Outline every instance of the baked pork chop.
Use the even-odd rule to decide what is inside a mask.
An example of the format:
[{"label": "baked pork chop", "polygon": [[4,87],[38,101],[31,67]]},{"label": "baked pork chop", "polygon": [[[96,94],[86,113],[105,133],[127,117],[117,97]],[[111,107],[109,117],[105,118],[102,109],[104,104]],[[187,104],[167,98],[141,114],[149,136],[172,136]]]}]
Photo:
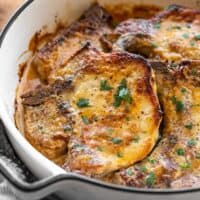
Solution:
[{"label": "baked pork chop", "polygon": [[65,66],[69,59],[76,55],[84,44],[89,41],[94,47],[101,49],[103,48],[100,40],[98,39],[104,34],[110,32],[109,22],[111,21],[111,17],[103,8],[96,4],[94,4],[82,15],[80,19],[76,21],[66,28],[64,30],[60,31],[58,35],[50,41],[37,51],[35,55],[33,60],[33,64],[37,70],[40,77],[43,81],[48,81],[49,76],[53,70],[59,67]]},{"label": "baked pork chop", "polygon": [[120,171],[111,178],[116,183],[135,187],[176,188],[180,188],[196,186],[200,185],[200,119],[199,115],[200,111],[200,81],[199,77],[200,73],[200,61],[187,61],[189,62],[184,62],[177,66],[177,68],[171,67],[166,67],[165,64],[157,63],[153,64],[156,72],[156,76],[158,87],[159,98],[164,112],[164,122],[163,126],[162,137],[157,146],[150,155],[143,161],[129,168]]},{"label": "baked pork chop", "polygon": [[[82,52],[82,57],[79,55],[80,62],[75,65],[68,64],[63,70],[66,69],[66,73],[63,72],[61,77],[54,84],[40,88],[23,95],[22,98],[25,109],[26,136],[33,145],[37,148],[36,142],[40,145],[39,150],[46,155],[52,154],[67,155],[64,166],[63,164],[64,169],[91,176],[99,177],[124,167],[128,167],[132,164],[145,158],[154,146],[158,138],[161,118],[161,113],[158,100],[156,94],[156,90],[153,73],[150,66],[142,57],[123,52],[117,53],[102,53],[95,49],[89,47],[88,51]],[[54,153],[48,152],[52,144]],[[70,134],[70,140],[67,139]],[[70,66],[73,70],[69,70]]]},{"label": "baked pork chop", "polygon": [[[103,38],[107,38],[108,43],[113,50],[117,50],[121,49],[126,50],[130,52],[142,55],[147,58],[159,60],[164,61],[169,61],[178,62],[185,58],[185,60],[192,59],[198,60],[200,57],[200,11],[179,6],[172,5],[167,10],[160,13],[155,17],[151,19],[130,19],[119,24],[113,33]],[[111,44],[114,42],[114,45]]]}]

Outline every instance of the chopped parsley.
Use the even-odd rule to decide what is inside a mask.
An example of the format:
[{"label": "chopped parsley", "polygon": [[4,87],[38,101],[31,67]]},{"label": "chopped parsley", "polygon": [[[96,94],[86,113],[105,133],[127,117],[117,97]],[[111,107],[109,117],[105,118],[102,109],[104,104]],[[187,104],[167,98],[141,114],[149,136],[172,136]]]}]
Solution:
[{"label": "chopped parsley", "polygon": [[107,128],[107,130],[109,133],[113,133],[114,129],[112,128]]},{"label": "chopped parsley", "polygon": [[176,68],[177,66],[177,64],[176,63],[173,63],[172,62],[171,67]]},{"label": "chopped parsley", "polygon": [[182,29],[182,27],[177,25],[175,25],[171,27],[171,29],[175,29],[180,30]]},{"label": "chopped parsley", "polygon": [[186,163],[182,163],[179,165],[181,169],[187,169],[191,167],[191,164],[188,162],[184,162]]},{"label": "chopped parsley", "polygon": [[112,143],[117,144],[118,144],[122,143],[122,139],[118,138],[113,138],[111,139]]},{"label": "chopped parsley", "polygon": [[184,109],[184,105],[182,101],[178,100],[177,99],[174,95],[171,99],[172,103],[176,106],[176,111],[179,112],[183,111]]},{"label": "chopped parsley", "polygon": [[114,98],[115,100],[113,104],[115,108],[119,107],[123,101],[130,104],[132,103],[132,99],[130,91],[127,87],[127,81],[124,79],[123,79],[117,89],[116,93],[114,94]]},{"label": "chopped parsley", "polygon": [[182,93],[186,93],[187,92],[186,88],[182,88],[181,91]]},{"label": "chopped parsley", "polygon": [[126,172],[126,173],[128,176],[132,176],[133,175],[133,171],[131,169],[127,169]]},{"label": "chopped parsley", "polygon": [[74,129],[70,126],[72,125],[66,125],[62,128],[64,128],[64,132],[68,132],[73,130]]},{"label": "chopped parsley", "polygon": [[82,98],[81,97],[77,103],[77,106],[80,108],[89,107],[90,106],[89,103],[89,99]]},{"label": "chopped parsley", "polygon": [[151,43],[151,45],[153,48],[157,48],[159,46],[155,43]]},{"label": "chopped parsley", "polygon": [[190,123],[188,125],[187,123],[184,127],[190,130],[192,129],[193,125],[194,124]]},{"label": "chopped parsley", "polygon": [[103,148],[100,146],[98,146],[97,149],[98,151],[103,152]]},{"label": "chopped parsley", "polygon": [[43,126],[39,125],[38,124],[38,129],[42,131],[44,128]]},{"label": "chopped parsley", "polygon": [[155,164],[156,161],[154,159],[150,159],[149,157],[148,162],[151,164]]},{"label": "chopped parsley", "polygon": [[83,123],[87,125],[91,123],[90,122],[89,119],[85,116],[81,116]]},{"label": "chopped parsley", "polygon": [[124,155],[120,152],[117,152],[117,156],[120,158],[124,157],[122,156]]},{"label": "chopped parsley", "polygon": [[133,136],[133,142],[138,143],[140,141],[140,137],[139,136],[135,136],[134,138]]},{"label": "chopped parsley", "polygon": [[85,148],[83,145],[79,144],[76,144],[72,147],[78,150],[83,151]]},{"label": "chopped parsley", "polygon": [[196,159],[200,159],[200,153],[196,153]]},{"label": "chopped parsley", "polygon": [[192,69],[191,74],[194,76],[198,75],[197,74],[197,70],[196,69]]},{"label": "chopped parsley", "polygon": [[176,104],[177,100],[175,96],[172,96],[171,99],[172,103],[175,104]]},{"label": "chopped parsley", "polygon": [[184,149],[180,148],[179,147],[176,151],[177,155],[182,156],[186,153],[185,152]]},{"label": "chopped parsley", "polygon": [[160,29],[161,27],[161,23],[159,22],[156,23],[152,26],[156,29]]},{"label": "chopped parsley", "polygon": [[100,90],[103,91],[108,91],[114,89],[108,84],[107,80],[101,80],[100,85]]},{"label": "chopped parsley", "polygon": [[177,101],[176,104],[176,111],[179,112],[183,111],[184,109],[184,105],[182,101]]},{"label": "chopped parsley", "polygon": [[186,33],[185,33],[181,36],[185,39],[188,39],[189,37],[190,36]]},{"label": "chopped parsley", "polygon": [[190,41],[190,46],[194,47],[196,43],[195,41]]},{"label": "chopped parsley", "polygon": [[190,139],[187,143],[187,146],[192,147],[196,145],[197,143],[198,142],[194,139]]},{"label": "chopped parsley", "polygon": [[141,166],[140,169],[141,172],[147,172],[147,167],[145,166]]},{"label": "chopped parsley", "polygon": [[196,35],[194,37],[195,40],[200,40],[200,34]]},{"label": "chopped parsley", "polygon": [[156,179],[156,175],[152,172],[146,177],[145,181],[145,185],[147,185],[149,187],[153,187],[155,183]]},{"label": "chopped parsley", "polygon": [[130,117],[127,116],[125,119],[127,122],[130,121]]}]

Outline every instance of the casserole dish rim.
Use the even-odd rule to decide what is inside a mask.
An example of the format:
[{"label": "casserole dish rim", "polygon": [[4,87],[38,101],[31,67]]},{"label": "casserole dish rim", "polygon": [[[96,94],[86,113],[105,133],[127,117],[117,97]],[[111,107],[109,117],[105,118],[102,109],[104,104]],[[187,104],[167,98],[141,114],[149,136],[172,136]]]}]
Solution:
[{"label": "casserole dish rim", "polygon": [[[39,189],[39,187],[44,187],[50,185],[59,181],[64,181],[71,180],[83,182],[108,189],[115,190],[122,192],[138,193],[145,194],[177,194],[181,193],[181,194],[191,192],[200,192],[200,187],[196,187],[177,189],[163,189],[141,188],[137,188],[120,185],[117,185],[108,183],[73,173],[66,172],[61,168],[57,166],[51,161],[48,161],[51,163],[52,169],[51,168],[52,173],[52,177],[50,176],[45,178],[38,184],[35,187],[31,188],[19,180],[16,179],[16,177],[12,177],[5,172],[3,175],[17,188],[24,191],[31,192]],[[20,134],[24,140],[21,142],[26,142],[31,149],[35,150],[35,155],[33,157],[38,160],[37,155],[40,155],[40,158],[44,161],[49,160],[39,152],[24,138],[20,132],[16,127],[14,123],[10,118],[7,112],[2,99],[0,97],[0,118],[8,131],[16,134]],[[17,19],[35,0],[26,0],[14,13],[10,18],[2,30],[0,34],[0,51],[6,35],[13,24]],[[55,177],[53,174],[59,174]],[[20,147],[25,149],[24,146]],[[57,168],[57,172],[55,172],[56,170]]]}]

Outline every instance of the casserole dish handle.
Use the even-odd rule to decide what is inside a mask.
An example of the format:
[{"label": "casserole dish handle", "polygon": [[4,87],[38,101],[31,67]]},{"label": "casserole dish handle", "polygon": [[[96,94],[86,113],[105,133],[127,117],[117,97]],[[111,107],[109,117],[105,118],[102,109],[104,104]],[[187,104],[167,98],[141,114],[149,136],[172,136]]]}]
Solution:
[{"label": "casserole dish handle", "polygon": [[[24,179],[24,175],[22,174],[21,173],[21,169],[17,167],[17,166],[13,161],[2,155],[1,157],[0,155],[0,172],[4,179],[5,179],[0,185],[0,190],[13,195],[14,196],[18,199],[23,200],[37,200],[41,199],[53,193],[57,192],[64,182],[69,179],[73,178],[73,176],[67,174],[63,174],[47,178],[31,183],[26,182]],[[56,196],[55,199],[59,199]]]}]

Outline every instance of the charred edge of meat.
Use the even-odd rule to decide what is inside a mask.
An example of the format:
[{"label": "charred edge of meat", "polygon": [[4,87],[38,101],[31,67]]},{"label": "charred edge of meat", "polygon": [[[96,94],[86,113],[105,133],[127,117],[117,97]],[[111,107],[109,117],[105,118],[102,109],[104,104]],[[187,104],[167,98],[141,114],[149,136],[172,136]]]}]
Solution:
[{"label": "charred edge of meat", "polygon": [[91,30],[91,32],[98,30],[101,26],[107,23],[109,24],[111,22],[112,18],[103,8],[96,4],[95,4],[89,8],[80,18],[79,20],[74,22],[69,26],[61,32],[60,36],[56,39],[48,43],[46,46],[39,50],[38,54],[44,54],[47,52],[51,52],[57,45],[58,44],[62,44],[69,36],[74,34],[74,32],[84,32],[87,30]]},{"label": "charred edge of meat", "polygon": [[191,9],[180,5],[173,4],[171,5],[164,11],[158,14],[155,18],[156,19],[161,20],[169,17],[173,17],[174,20],[180,21],[184,19],[185,22],[190,22],[194,21],[196,16],[199,16],[200,18],[200,10]]},{"label": "charred edge of meat", "polygon": [[64,80],[57,80],[56,82],[49,86],[41,86],[39,87],[35,90],[29,92],[21,96],[23,105],[32,106],[36,106],[42,104],[45,100],[45,99],[51,95],[60,93],[61,92],[64,90],[68,89],[72,89],[72,79],[71,77],[67,79],[63,81]]}]

